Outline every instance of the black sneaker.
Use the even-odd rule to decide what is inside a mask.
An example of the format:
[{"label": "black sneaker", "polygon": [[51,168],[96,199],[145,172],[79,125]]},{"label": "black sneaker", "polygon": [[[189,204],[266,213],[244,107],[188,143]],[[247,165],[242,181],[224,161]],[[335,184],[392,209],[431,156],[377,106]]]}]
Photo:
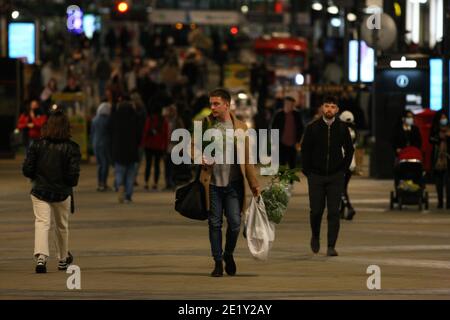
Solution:
[{"label": "black sneaker", "polygon": [[346,218],[344,219],[349,220],[351,221],[355,215],[356,213],[354,209],[352,208],[348,210],[348,213]]},{"label": "black sneaker", "polygon": [[58,264],[58,270],[67,270],[68,266],[73,263],[73,255],[69,252],[68,251],[68,255],[65,260],[60,260]]},{"label": "black sneaker", "polygon": [[211,274],[212,277],[222,277],[223,275],[223,262],[221,261],[215,261],[215,267]]},{"label": "black sneaker", "polygon": [[46,263],[46,258],[43,256],[39,256],[37,260],[35,271],[37,273],[45,273],[47,272]]},{"label": "black sneaker", "polygon": [[338,254],[336,250],[332,247],[328,247],[327,252],[327,256],[338,256]]},{"label": "black sneaker", "polygon": [[233,276],[236,274],[236,264],[234,260],[233,255],[230,255],[224,254],[223,258],[225,263],[225,270],[228,275]]},{"label": "black sneaker", "polygon": [[310,242],[311,248],[311,249],[313,252],[314,253],[318,253],[320,249],[320,242],[319,238],[312,237],[311,240],[311,244]]}]

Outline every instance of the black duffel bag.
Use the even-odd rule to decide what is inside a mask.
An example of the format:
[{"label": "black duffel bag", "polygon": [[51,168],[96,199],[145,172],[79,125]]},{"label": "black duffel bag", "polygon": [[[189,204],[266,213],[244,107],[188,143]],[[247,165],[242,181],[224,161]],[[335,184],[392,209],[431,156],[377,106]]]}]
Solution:
[{"label": "black duffel bag", "polygon": [[196,220],[206,220],[208,217],[208,215],[205,204],[206,201],[205,190],[199,179],[199,174],[198,172],[196,179],[188,184],[181,187],[176,190],[175,210],[185,217]]}]

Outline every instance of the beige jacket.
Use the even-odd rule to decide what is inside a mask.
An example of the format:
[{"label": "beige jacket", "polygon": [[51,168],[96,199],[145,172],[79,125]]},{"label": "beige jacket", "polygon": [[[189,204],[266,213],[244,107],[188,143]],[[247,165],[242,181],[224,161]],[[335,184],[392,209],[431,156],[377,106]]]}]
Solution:
[{"label": "beige jacket", "polygon": [[[256,176],[256,172],[253,164],[249,164],[249,145],[248,138],[246,138],[245,145],[245,164],[240,164],[240,167],[242,175],[246,179],[250,189],[260,187]],[[206,206],[207,210],[210,210],[209,188],[211,180],[212,172],[212,166],[201,166],[200,181],[205,188],[206,202]],[[241,129],[245,131],[248,131],[247,125],[243,122],[237,119],[235,115],[231,112],[231,118],[234,130]],[[246,209],[245,202],[245,184],[243,187],[244,193],[242,199],[241,205],[242,211]],[[194,146],[192,141],[192,150],[191,155],[194,154],[193,150]],[[208,118],[203,121],[210,121],[212,118]]]}]

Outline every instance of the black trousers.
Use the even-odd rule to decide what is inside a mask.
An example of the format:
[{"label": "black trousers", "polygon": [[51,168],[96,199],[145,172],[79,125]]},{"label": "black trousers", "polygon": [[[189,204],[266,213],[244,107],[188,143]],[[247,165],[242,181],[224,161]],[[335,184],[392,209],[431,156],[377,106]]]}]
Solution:
[{"label": "black trousers", "polygon": [[352,207],[348,193],[348,187],[350,180],[352,176],[352,172],[349,170],[346,171],[345,176],[344,189],[342,199],[342,206],[344,207],[348,207],[346,208],[351,209],[354,207]]},{"label": "black trousers", "polygon": [[446,208],[449,209],[450,207],[450,175],[448,171],[434,171],[435,182],[438,198],[438,205],[442,207],[444,206],[444,190],[445,188],[446,198]]},{"label": "black trousers", "polygon": [[157,185],[159,180],[160,172],[160,162],[161,158],[163,155],[163,151],[160,151],[146,148],[145,151],[146,160],[145,175],[145,183],[148,183],[150,176],[151,172],[152,162],[154,165],[154,184]]},{"label": "black trousers", "polygon": [[340,215],[339,208],[342,194],[344,190],[344,172],[338,172],[338,173],[328,176],[317,175],[312,173],[308,175],[308,182],[310,206],[310,221],[313,238],[320,238],[321,224],[324,211],[326,204],[328,211],[327,219],[328,223],[328,232],[327,236],[328,240],[328,247],[335,247],[340,227]]},{"label": "black trousers", "polygon": [[296,167],[297,152],[295,146],[287,146],[281,143],[280,144],[280,165],[288,165],[290,169],[292,169]]}]

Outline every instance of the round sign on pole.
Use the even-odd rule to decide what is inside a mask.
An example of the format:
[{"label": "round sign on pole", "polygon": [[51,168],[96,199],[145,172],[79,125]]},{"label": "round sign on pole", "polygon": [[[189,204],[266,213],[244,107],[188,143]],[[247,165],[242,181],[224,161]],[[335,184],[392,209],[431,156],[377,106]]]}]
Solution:
[{"label": "round sign on pole", "polygon": [[402,88],[406,88],[409,84],[409,78],[405,75],[399,75],[396,79],[396,83],[398,87]]}]

